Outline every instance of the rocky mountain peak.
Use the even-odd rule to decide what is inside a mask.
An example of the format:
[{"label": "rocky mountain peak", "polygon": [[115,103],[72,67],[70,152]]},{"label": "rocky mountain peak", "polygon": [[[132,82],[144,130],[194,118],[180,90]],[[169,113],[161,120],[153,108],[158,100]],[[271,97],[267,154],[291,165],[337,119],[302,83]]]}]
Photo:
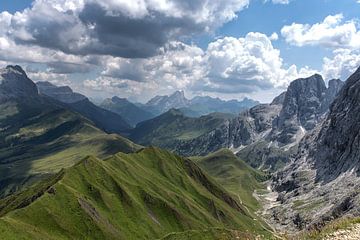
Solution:
[{"label": "rocky mountain peak", "polygon": [[113,100],[111,101],[118,102],[127,101],[127,99],[125,98],[121,98],[117,96],[115,96],[111,98]]},{"label": "rocky mountain peak", "polygon": [[[281,213],[277,207],[273,208],[271,215],[276,216],[275,221],[287,222],[287,230],[292,225],[299,229],[303,228],[304,224],[309,227],[313,225],[323,224],[332,219],[338,218],[346,215],[350,216],[354,214],[358,215],[360,208],[360,197],[359,193],[360,183],[360,107],[359,103],[360,97],[360,69],[357,70],[345,83],[337,95],[331,106],[330,110],[324,121],[302,139],[297,152],[292,159],[291,163],[273,177],[273,188],[278,191],[282,204],[281,208],[289,210]],[[301,199],[302,202],[316,202],[317,204],[307,211],[292,208],[293,204]],[[333,80],[329,85],[329,89],[343,85],[339,80]],[[295,217],[298,221],[294,222]]]},{"label": "rocky mountain peak", "polygon": [[8,66],[5,68],[0,70],[0,92],[1,98],[18,97],[32,97],[38,95],[38,91],[36,86],[33,81],[29,79],[24,70],[20,66],[16,65],[14,66]]},{"label": "rocky mountain peak", "polygon": [[172,108],[181,108],[186,107],[190,104],[190,100],[187,99],[184,94],[184,91],[177,91],[172,94],[168,96],[157,96],[153,98],[146,103],[146,106],[153,108],[154,108],[160,113],[166,112]]},{"label": "rocky mountain peak", "polygon": [[285,145],[297,142],[305,135],[306,131],[313,129],[321,119],[329,107],[324,107],[323,101],[324,101],[327,89],[324,81],[321,75],[316,74],[306,78],[301,78],[291,82],[283,98],[283,107],[279,115],[275,120],[273,124],[273,129],[271,135],[271,140],[274,140],[280,143],[280,145]]}]

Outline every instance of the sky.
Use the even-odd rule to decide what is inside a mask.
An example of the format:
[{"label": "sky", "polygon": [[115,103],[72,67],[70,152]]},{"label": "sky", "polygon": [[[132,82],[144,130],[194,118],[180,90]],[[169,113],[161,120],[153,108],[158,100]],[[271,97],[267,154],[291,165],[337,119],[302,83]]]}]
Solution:
[{"label": "sky", "polygon": [[68,85],[75,90],[93,98],[99,99],[113,96],[126,97],[133,101],[145,102],[156,95],[166,95],[178,90],[184,90],[187,97],[205,95],[227,99],[240,99],[247,97],[268,103],[276,96],[285,90],[291,81],[318,73],[322,75],[325,81],[335,78],[345,79],[360,66],[360,0],[354,0],[132,0],[0,0],[0,68],[13,63],[21,65],[33,81],[49,81],[57,85]]}]

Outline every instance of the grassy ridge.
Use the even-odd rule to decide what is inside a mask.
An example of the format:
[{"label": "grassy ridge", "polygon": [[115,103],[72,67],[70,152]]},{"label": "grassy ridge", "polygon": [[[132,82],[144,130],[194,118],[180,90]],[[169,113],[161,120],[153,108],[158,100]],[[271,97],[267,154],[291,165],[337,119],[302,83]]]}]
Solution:
[{"label": "grassy ridge", "polygon": [[49,99],[39,98],[24,100],[9,101],[0,105],[0,114],[1,112],[0,124],[0,198],[18,190],[23,186],[29,185],[35,182],[59,171],[60,169],[71,166],[86,156],[91,154],[96,156],[103,157],[108,156],[120,151],[131,152],[138,150],[140,147],[126,139],[116,135],[110,135],[95,127],[92,122],[77,114],[61,107],[52,102]]},{"label": "grassy ridge", "polygon": [[[227,235],[246,233],[251,237],[260,234],[270,237],[269,233],[247,213],[244,207],[193,163],[189,160],[155,148],[149,148],[136,153],[130,154],[120,153],[108,158],[103,161],[93,157],[88,157],[73,167],[66,170],[60,180],[29,205],[12,211],[8,213],[0,219],[0,234],[2,238],[12,239],[153,239],[165,237],[165,239],[186,239],[189,230],[194,230],[191,234],[195,237],[206,236],[202,239],[226,239],[220,232],[229,231]],[[44,185],[38,189],[29,190],[24,195],[33,196],[39,191],[44,189]],[[218,231],[208,230],[210,228],[223,229]],[[224,229],[236,229],[237,231],[226,230]],[[178,234],[172,235],[178,231],[182,238]]]},{"label": "grassy ridge", "polygon": [[266,180],[266,176],[261,172],[254,169],[249,166],[244,162],[235,156],[230,150],[226,149],[222,149],[205,157],[197,157],[191,158],[196,162],[221,184],[225,188],[230,192],[239,197],[243,203],[245,205],[254,212],[256,210],[260,207],[259,204],[253,196],[253,190],[258,189],[264,188],[262,181]]}]

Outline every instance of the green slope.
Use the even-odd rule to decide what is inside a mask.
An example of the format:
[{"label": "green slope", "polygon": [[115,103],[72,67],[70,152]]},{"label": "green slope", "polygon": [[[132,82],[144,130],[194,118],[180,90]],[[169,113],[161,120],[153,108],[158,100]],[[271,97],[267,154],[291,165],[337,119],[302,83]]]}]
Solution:
[{"label": "green slope", "polygon": [[0,197],[4,196],[19,189],[20,187],[31,183],[56,172],[65,167],[69,167],[80,160],[84,157],[90,154],[101,157],[108,156],[120,151],[131,152],[138,150],[139,147],[128,140],[116,135],[111,135],[107,134],[95,127],[93,123],[78,114],[63,108],[51,100],[43,97],[37,97],[29,99],[12,99],[0,104]]},{"label": "green slope", "polygon": [[213,130],[218,126],[223,123],[228,116],[225,114],[213,114],[197,118],[186,117],[180,110],[172,109],[167,112],[155,118],[138,124],[136,128],[131,131],[129,138],[137,143],[144,145],[152,145],[172,150],[176,150],[176,146],[179,141],[189,141]]},{"label": "green slope", "polygon": [[240,198],[242,202],[251,212],[255,212],[260,206],[259,204],[253,196],[254,189],[260,189],[265,188],[261,182],[266,181],[266,176],[262,173],[254,169],[249,166],[243,161],[235,156],[230,150],[226,149],[222,149],[205,157],[197,157],[191,158],[196,162],[213,177],[225,188],[230,192]]},{"label": "green slope", "polygon": [[[269,233],[247,213],[245,209],[221,187],[209,177],[192,161],[155,148],[148,148],[132,154],[119,153],[102,161],[94,157],[88,157],[74,166],[60,173],[47,182],[43,182],[16,196],[12,196],[0,202],[0,237],[5,239],[156,239],[164,237],[164,239],[200,239],[201,234],[206,239],[231,239],[223,236],[254,236],[260,234],[270,237]],[[8,202],[15,203],[9,206]]]}]

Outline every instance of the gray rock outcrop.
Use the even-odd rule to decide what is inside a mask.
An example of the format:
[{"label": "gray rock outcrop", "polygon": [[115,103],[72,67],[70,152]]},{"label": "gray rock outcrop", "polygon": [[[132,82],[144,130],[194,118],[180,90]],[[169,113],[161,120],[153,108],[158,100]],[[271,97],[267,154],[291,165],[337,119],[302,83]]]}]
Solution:
[{"label": "gray rock outcrop", "polygon": [[[359,68],[347,81],[332,104],[329,113],[322,123],[318,126],[300,142],[298,151],[286,168],[276,174],[272,181],[273,188],[279,193],[281,205],[272,209],[273,222],[288,229],[296,230],[308,227],[318,227],[331,220],[345,215],[360,216],[360,196],[359,191],[360,185],[360,73]],[[332,84],[336,84],[333,80]]]}]

